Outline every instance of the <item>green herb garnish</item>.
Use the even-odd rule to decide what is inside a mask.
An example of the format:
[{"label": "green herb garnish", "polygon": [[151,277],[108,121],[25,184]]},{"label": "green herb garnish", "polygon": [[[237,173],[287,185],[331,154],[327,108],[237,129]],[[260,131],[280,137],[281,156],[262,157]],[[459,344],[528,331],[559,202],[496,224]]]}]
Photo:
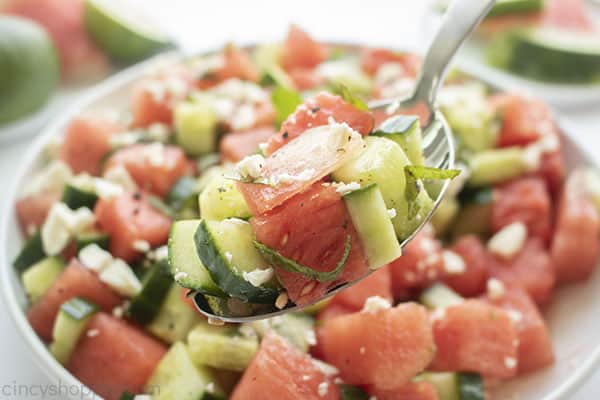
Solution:
[{"label": "green herb garnish", "polygon": [[271,99],[276,112],[276,123],[278,127],[294,112],[299,105],[303,103],[303,100],[301,96],[297,91],[280,86],[276,86],[273,90],[271,95]]},{"label": "green herb garnish", "polygon": [[333,88],[333,92],[339,95],[347,102],[351,104],[356,108],[363,111],[368,111],[369,109],[368,105],[359,97],[351,92],[346,86],[342,84],[338,84]]}]

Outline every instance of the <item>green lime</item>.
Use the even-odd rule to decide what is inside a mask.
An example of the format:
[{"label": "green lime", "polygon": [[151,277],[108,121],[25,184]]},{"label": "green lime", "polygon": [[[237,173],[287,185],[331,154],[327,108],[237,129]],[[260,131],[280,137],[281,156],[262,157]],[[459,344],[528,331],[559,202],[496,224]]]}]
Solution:
[{"label": "green lime", "polygon": [[131,6],[128,2],[121,0],[86,0],[84,15],[86,28],[98,45],[115,60],[128,63],[138,61],[158,52],[172,45],[170,39],[141,11]]},{"label": "green lime", "polygon": [[10,122],[34,111],[44,105],[56,87],[60,77],[60,67],[56,50],[45,30],[36,24],[27,20],[15,17],[0,16],[0,124]]}]

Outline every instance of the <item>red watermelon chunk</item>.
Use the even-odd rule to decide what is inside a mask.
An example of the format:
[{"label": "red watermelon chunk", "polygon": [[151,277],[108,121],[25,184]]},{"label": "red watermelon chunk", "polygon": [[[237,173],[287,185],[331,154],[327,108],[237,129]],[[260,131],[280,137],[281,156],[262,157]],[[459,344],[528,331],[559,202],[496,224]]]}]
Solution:
[{"label": "red watermelon chunk", "polygon": [[600,252],[598,240],[598,235],[600,220],[597,210],[585,191],[586,184],[579,179],[576,175],[572,175],[568,180],[562,193],[559,203],[554,235],[551,247],[551,255],[556,273],[557,282],[571,282],[584,280],[588,278],[597,265]]},{"label": "red watermelon chunk", "polygon": [[521,178],[496,187],[493,195],[491,225],[494,233],[515,222],[522,222],[527,226],[528,236],[541,238],[546,243],[549,239],[552,232],[552,213],[551,200],[543,181],[539,178],[530,177],[526,178]]},{"label": "red watermelon chunk", "polygon": [[296,25],[292,24],[289,29],[286,39],[283,44],[281,63],[286,70],[291,70],[297,68],[307,68],[312,69],[327,59],[328,53],[327,48],[316,41]]},{"label": "red watermelon chunk", "polygon": [[490,378],[507,379],[515,376],[517,372],[517,356],[518,332],[513,321],[506,311],[479,300],[468,300],[461,304],[446,308],[439,315],[433,314],[433,330],[437,351],[430,368],[437,371],[455,371],[476,372]]},{"label": "red watermelon chunk", "polygon": [[215,72],[213,78],[208,80],[215,82],[222,82],[228,79],[236,78],[239,79],[254,82],[258,82],[260,78],[259,72],[246,50],[240,48],[232,44],[228,44],[223,50],[224,62],[222,66]]},{"label": "red watermelon chunk", "polygon": [[371,389],[370,392],[378,400],[438,400],[439,398],[437,389],[430,382],[409,382],[398,388],[390,390],[383,390],[375,388]]},{"label": "red watermelon chunk", "polygon": [[492,300],[487,300],[491,303],[504,309],[509,312],[515,323],[517,329],[519,341],[518,350],[518,373],[522,374],[538,370],[550,365],[554,362],[554,355],[551,341],[546,324],[537,307],[530,297],[526,292],[517,289],[507,291],[502,297]]},{"label": "red watermelon chunk", "polygon": [[295,85],[296,89],[301,90],[309,90],[321,86],[323,86],[326,82],[325,78],[316,70],[312,68],[297,67],[287,71],[290,77]]},{"label": "red watermelon chunk", "polygon": [[115,134],[124,130],[124,128],[111,120],[99,117],[79,116],[72,120],[67,128],[60,154],[60,158],[68,164],[76,174],[85,172],[94,175],[100,174],[102,158],[112,149],[110,142],[111,137]]},{"label": "red watermelon chunk", "polygon": [[563,184],[566,172],[565,171],[565,163],[562,151],[559,150],[545,153],[542,156],[540,169],[534,174],[544,180],[551,194],[555,197],[559,194]]},{"label": "red watermelon chunk", "polygon": [[341,123],[345,122],[352,128],[363,135],[368,135],[372,130],[374,126],[374,119],[372,114],[368,111],[363,111],[358,109],[351,104],[345,101],[339,96],[325,92],[321,92],[314,97],[305,101],[305,103],[298,107],[294,113],[290,115],[286,121],[284,121],[278,134],[271,137],[264,154],[270,155],[285,144],[289,142],[311,128],[328,124],[331,119]]},{"label": "red watermelon chunk", "polygon": [[591,14],[586,7],[584,0],[546,0],[542,21],[543,25],[574,31],[591,32],[597,31],[594,22],[590,16]]},{"label": "red watermelon chunk", "polygon": [[310,356],[302,352],[272,331],[270,331],[262,340],[259,349],[234,390],[230,400],[292,400],[301,399],[306,400],[339,399],[339,390],[331,378],[325,375]]},{"label": "red watermelon chunk", "polygon": [[52,205],[61,198],[61,193],[55,192],[48,192],[30,196],[20,199],[16,202],[15,207],[17,216],[22,232],[27,236],[39,229],[44,223]]},{"label": "red watermelon chunk", "polygon": [[123,148],[115,152],[107,161],[104,168],[107,171],[116,166],[123,166],[139,186],[143,190],[151,192],[161,197],[166,196],[172,187],[181,177],[189,172],[189,164],[184,152],[181,148],[174,146],[154,143],[152,144],[137,144]]},{"label": "red watermelon chunk", "polygon": [[142,255],[135,247],[134,243],[139,240],[147,241],[152,248],[166,243],[170,230],[171,222],[169,218],[152,207],[140,193],[126,193],[121,196],[110,199],[100,199],[96,205],[94,212],[100,229],[110,235],[110,250],[113,255],[128,262],[133,262]]},{"label": "red watermelon chunk", "polygon": [[349,384],[372,385],[383,390],[396,388],[406,383],[429,364],[435,352],[431,326],[425,308],[414,303],[405,303],[393,308],[368,311],[341,316],[328,320],[324,323],[322,336],[325,361],[337,367],[343,380]]},{"label": "red watermelon chunk", "polygon": [[361,65],[364,72],[372,76],[374,76],[382,65],[390,63],[396,63],[402,66],[407,77],[416,77],[421,64],[421,59],[417,55],[406,53],[395,52],[387,49],[377,48],[364,49],[361,55]]},{"label": "red watermelon chunk", "polygon": [[492,259],[486,248],[478,237],[474,235],[466,235],[457,240],[449,249],[459,255],[463,260],[465,264],[465,271],[459,274],[449,275],[443,279],[445,283],[461,295],[465,297],[472,297],[480,294],[484,292],[486,288],[486,284]]},{"label": "red watermelon chunk", "polygon": [[538,238],[530,238],[524,245],[522,250],[510,260],[506,260],[496,259],[491,270],[491,276],[495,277],[502,281],[507,287],[521,287],[539,304],[546,304],[551,298],[553,292],[555,281],[555,269],[551,258],[542,241]]},{"label": "red watermelon chunk", "polygon": [[502,125],[498,140],[498,147],[517,146],[524,146],[536,141],[542,137],[548,130],[553,130],[554,127],[550,110],[546,104],[539,100],[512,93],[504,93],[493,96],[490,100],[492,105],[502,116]]},{"label": "red watermelon chunk", "polygon": [[428,225],[421,230],[404,248],[402,256],[389,264],[392,282],[392,290],[395,297],[401,296],[406,288],[422,288],[444,275],[444,266],[441,243],[435,238],[433,229]]},{"label": "red watermelon chunk", "polygon": [[102,312],[94,315],[89,322],[86,329],[70,358],[67,368],[73,375],[97,394],[108,400],[117,400],[125,390],[133,393],[142,393],[144,385],[166,352],[166,348],[163,344],[137,328],[122,320]]},{"label": "red watermelon chunk", "polygon": [[314,128],[308,131],[287,144],[268,157],[265,161],[261,173],[261,178],[268,180],[276,180],[273,184],[237,182],[237,187],[244,197],[253,215],[261,214],[277,207],[295,195],[308,189],[311,185],[327,176],[347,161],[351,159],[361,152],[365,144],[360,135],[344,126],[337,124]]},{"label": "red watermelon chunk", "polygon": [[388,266],[384,266],[369,276],[358,283],[338,293],[333,297],[332,302],[341,304],[353,310],[358,311],[362,309],[366,300],[370,297],[374,296],[378,296],[392,302],[393,298],[391,286],[391,276]]},{"label": "red watermelon chunk", "polygon": [[122,299],[106,285],[100,281],[98,277],[95,273],[81,265],[77,259],[73,259],[45,294],[36,302],[31,307],[27,313],[27,317],[34,331],[45,341],[50,341],[52,338],[52,332],[54,321],[62,304],[74,297],[82,297],[97,305],[103,310],[110,311],[115,307],[121,303]]},{"label": "red watermelon chunk", "polygon": [[338,279],[330,282],[320,282],[314,281],[299,274],[276,268],[277,276],[286,289],[290,299],[298,305],[308,304],[318,299],[330,289],[343,282],[353,281],[366,273],[368,266],[362,245],[353,226],[343,200],[334,187],[318,182],[304,192],[295,196],[284,204],[268,213],[252,218],[251,223],[258,241],[278,251],[286,257],[319,271],[328,271],[333,269],[342,258],[347,234],[351,236],[351,251],[343,270]]},{"label": "red watermelon chunk", "polygon": [[316,344],[310,347],[310,353],[315,357],[320,359],[324,358],[323,347],[322,342],[323,344],[323,328],[321,325],[328,320],[340,316],[354,313],[355,310],[340,303],[330,302],[319,312],[316,319],[319,322],[315,328],[316,340]]},{"label": "red watermelon chunk", "polygon": [[224,136],[220,143],[220,152],[222,159],[234,163],[239,161],[245,157],[255,153],[259,150],[259,145],[266,142],[270,137],[276,133],[275,129],[271,126],[265,126],[247,131],[230,133]]}]

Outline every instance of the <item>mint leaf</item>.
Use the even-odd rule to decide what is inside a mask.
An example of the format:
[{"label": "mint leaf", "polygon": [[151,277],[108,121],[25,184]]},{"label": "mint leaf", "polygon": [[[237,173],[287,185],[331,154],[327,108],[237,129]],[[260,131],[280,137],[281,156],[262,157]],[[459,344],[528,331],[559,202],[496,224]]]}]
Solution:
[{"label": "mint leaf", "polygon": [[457,169],[444,169],[432,167],[416,165],[409,165],[405,167],[405,172],[408,178],[409,174],[413,179],[422,180],[437,180],[452,179],[459,175],[461,171]]},{"label": "mint leaf", "polygon": [[294,112],[299,105],[303,103],[303,99],[297,91],[280,86],[276,86],[273,90],[271,95],[271,99],[276,111],[276,123],[278,127]]},{"label": "mint leaf", "polygon": [[333,92],[339,95],[347,102],[351,104],[356,108],[363,111],[368,111],[369,109],[367,104],[359,97],[353,94],[344,84],[339,84],[334,87]]}]

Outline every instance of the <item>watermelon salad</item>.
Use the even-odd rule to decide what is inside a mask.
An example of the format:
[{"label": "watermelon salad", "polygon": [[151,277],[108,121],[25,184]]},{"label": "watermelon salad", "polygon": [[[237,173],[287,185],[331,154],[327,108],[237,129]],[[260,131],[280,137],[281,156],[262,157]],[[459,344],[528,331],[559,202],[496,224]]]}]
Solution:
[{"label": "watermelon salad", "polygon": [[[490,384],[526,375],[554,364],[553,347],[542,311],[559,285],[584,281],[593,273],[599,254],[600,174],[585,167],[566,173],[559,132],[545,103],[513,93],[499,93],[456,71],[440,93],[440,106],[455,134],[460,171],[432,219],[401,251],[398,242],[412,233],[432,205],[433,192],[446,172],[423,168],[419,108],[394,116],[368,112],[362,99],[405,95],[414,83],[420,61],[415,55],[382,49],[339,47],[318,42],[294,25],[283,42],[243,49],[231,44],[210,55],[157,66],[134,84],[128,110],[73,117],[61,140],[47,146],[47,163],[25,186],[15,208],[26,241],[13,263],[31,303],[26,312],[31,326],[55,358],[76,378],[105,399],[246,399],[442,399],[459,400],[486,399]],[[187,294],[201,293],[215,312],[244,315],[289,304],[308,305],[341,282],[352,281],[375,269],[373,274],[353,286],[298,312],[242,324],[212,324],[198,313]]]}]

